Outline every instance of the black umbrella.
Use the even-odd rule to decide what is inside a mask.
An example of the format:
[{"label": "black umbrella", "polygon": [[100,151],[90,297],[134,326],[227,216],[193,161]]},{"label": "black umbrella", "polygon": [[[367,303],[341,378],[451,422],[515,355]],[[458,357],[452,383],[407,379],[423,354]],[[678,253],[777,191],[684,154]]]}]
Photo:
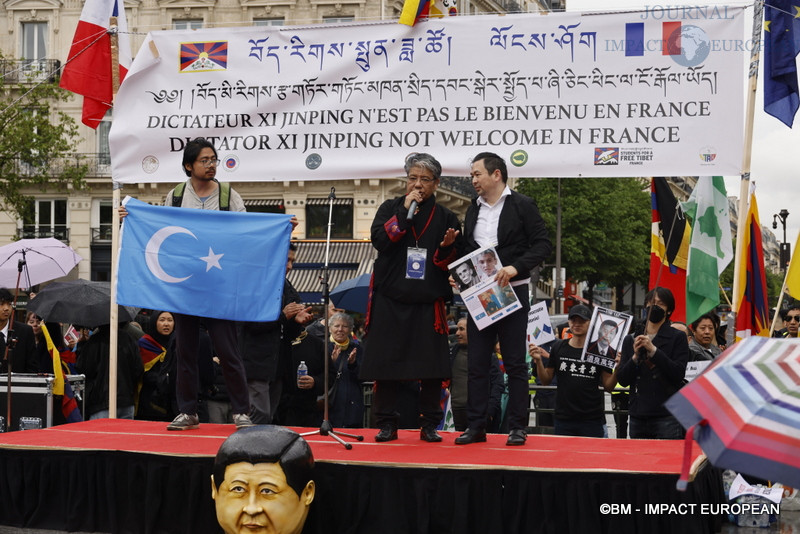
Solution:
[{"label": "black umbrella", "polygon": [[[110,282],[100,282],[81,280],[76,280],[65,282],[54,282],[41,289],[29,303],[27,309],[48,321],[75,324],[91,327],[110,324]],[[137,313],[137,308],[125,306],[118,306],[118,321],[130,321],[134,319]]]}]

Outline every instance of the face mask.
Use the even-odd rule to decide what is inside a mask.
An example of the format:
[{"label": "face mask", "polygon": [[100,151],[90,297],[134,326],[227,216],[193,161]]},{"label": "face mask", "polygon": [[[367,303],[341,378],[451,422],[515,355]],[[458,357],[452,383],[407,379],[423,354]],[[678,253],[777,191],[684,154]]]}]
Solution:
[{"label": "face mask", "polygon": [[650,316],[649,317],[649,322],[656,324],[661,322],[665,318],[666,314],[665,310],[658,306],[653,306],[646,307],[647,313],[646,317]]}]

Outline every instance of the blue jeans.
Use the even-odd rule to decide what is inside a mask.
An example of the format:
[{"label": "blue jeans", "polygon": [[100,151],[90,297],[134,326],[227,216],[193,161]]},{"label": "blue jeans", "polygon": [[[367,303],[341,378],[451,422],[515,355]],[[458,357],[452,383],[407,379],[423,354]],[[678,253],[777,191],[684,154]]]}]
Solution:
[{"label": "blue jeans", "polygon": [[554,418],[554,431],[555,435],[570,436],[594,437],[601,438],[606,437],[604,431],[604,426],[602,422],[582,421],[573,421]]},{"label": "blue jeans", "polygon": [[631,439],[683,439],[685,435],[685,431],[681,424],[672,416],[655,418],[648,418],[630,417],[629,427]]},{"label": "blue jeans", "polygon": [[[134,419],[134,406],[127,406],[123,407],[117,407],[117,419]],[[102,419],[109,417],[109,410],[105,409],[90,415],[89,420]]]}]

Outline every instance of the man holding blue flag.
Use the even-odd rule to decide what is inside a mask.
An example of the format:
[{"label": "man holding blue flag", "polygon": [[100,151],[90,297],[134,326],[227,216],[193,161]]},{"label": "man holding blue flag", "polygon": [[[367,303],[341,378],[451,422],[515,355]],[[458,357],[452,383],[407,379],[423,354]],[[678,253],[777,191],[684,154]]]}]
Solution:
[{"label": "man holding blue flag", "polygon": [[252,426],[245,370],[238,347],[235,320],[264,321],[277,319],[281,302],[280,290],[285,272],[285,261],[272,261],[287,256],[291,231],[290,216],[222,212],[245,212],[242,197],[227,184],[221,184],[215,179],[218,160],[216,150],[207,139],[198,138],[186,143],[182,163],[189,180],[173,189],[166,197],[166,207],[156,207],[128,198],[120,211],[121,216],[128,216],[123,232],[120,256],[118,303],[172,311],[175,318],[177,365],[176,391],[179,414],[167,427],[168,431],[199,428],[197,412],[199,378],[197,356],[201,320],[207,329],[221,364],[237,428]]}]

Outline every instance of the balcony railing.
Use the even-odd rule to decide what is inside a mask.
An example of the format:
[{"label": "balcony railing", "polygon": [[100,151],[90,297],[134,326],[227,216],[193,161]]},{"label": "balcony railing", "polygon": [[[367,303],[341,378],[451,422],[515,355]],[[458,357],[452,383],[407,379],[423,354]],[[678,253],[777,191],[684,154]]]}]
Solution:
[{"label": "balcony railing", "polygon": [[13,172],[23,175],[48,174],[54,175],[60,174],[66,169],[81,166],[87,166],[87,177],[106,176],[110,176],[110,155],[107,153],[75,153],[67,156],[45,160],[37,161],[35,166],[25,162],[18,158],[13,161]]},{"label": "balcony railing", "polygon": [[112,227],[109,223],[108,225],[102,225],[98,228],[91,228],[91,237],[92,243],[103,243],[110,242],[112,238]]},{"label": "balcony railing", "polygon": [[0,84],[38,83],[43,81],[54,82],[58,80],[61,67],[61,61],[54,59],[40,59],[36,60],[0,60]]},{"label": "balcony railing", "polygon": [[52,237],[68,244],[69,242],[69,228],[63,225],[56,225],[50,228],[44,227],[37,227],[33,225],[25,225],[20,229],[18,229],[17,234],[20,239],[27,239]]}]

